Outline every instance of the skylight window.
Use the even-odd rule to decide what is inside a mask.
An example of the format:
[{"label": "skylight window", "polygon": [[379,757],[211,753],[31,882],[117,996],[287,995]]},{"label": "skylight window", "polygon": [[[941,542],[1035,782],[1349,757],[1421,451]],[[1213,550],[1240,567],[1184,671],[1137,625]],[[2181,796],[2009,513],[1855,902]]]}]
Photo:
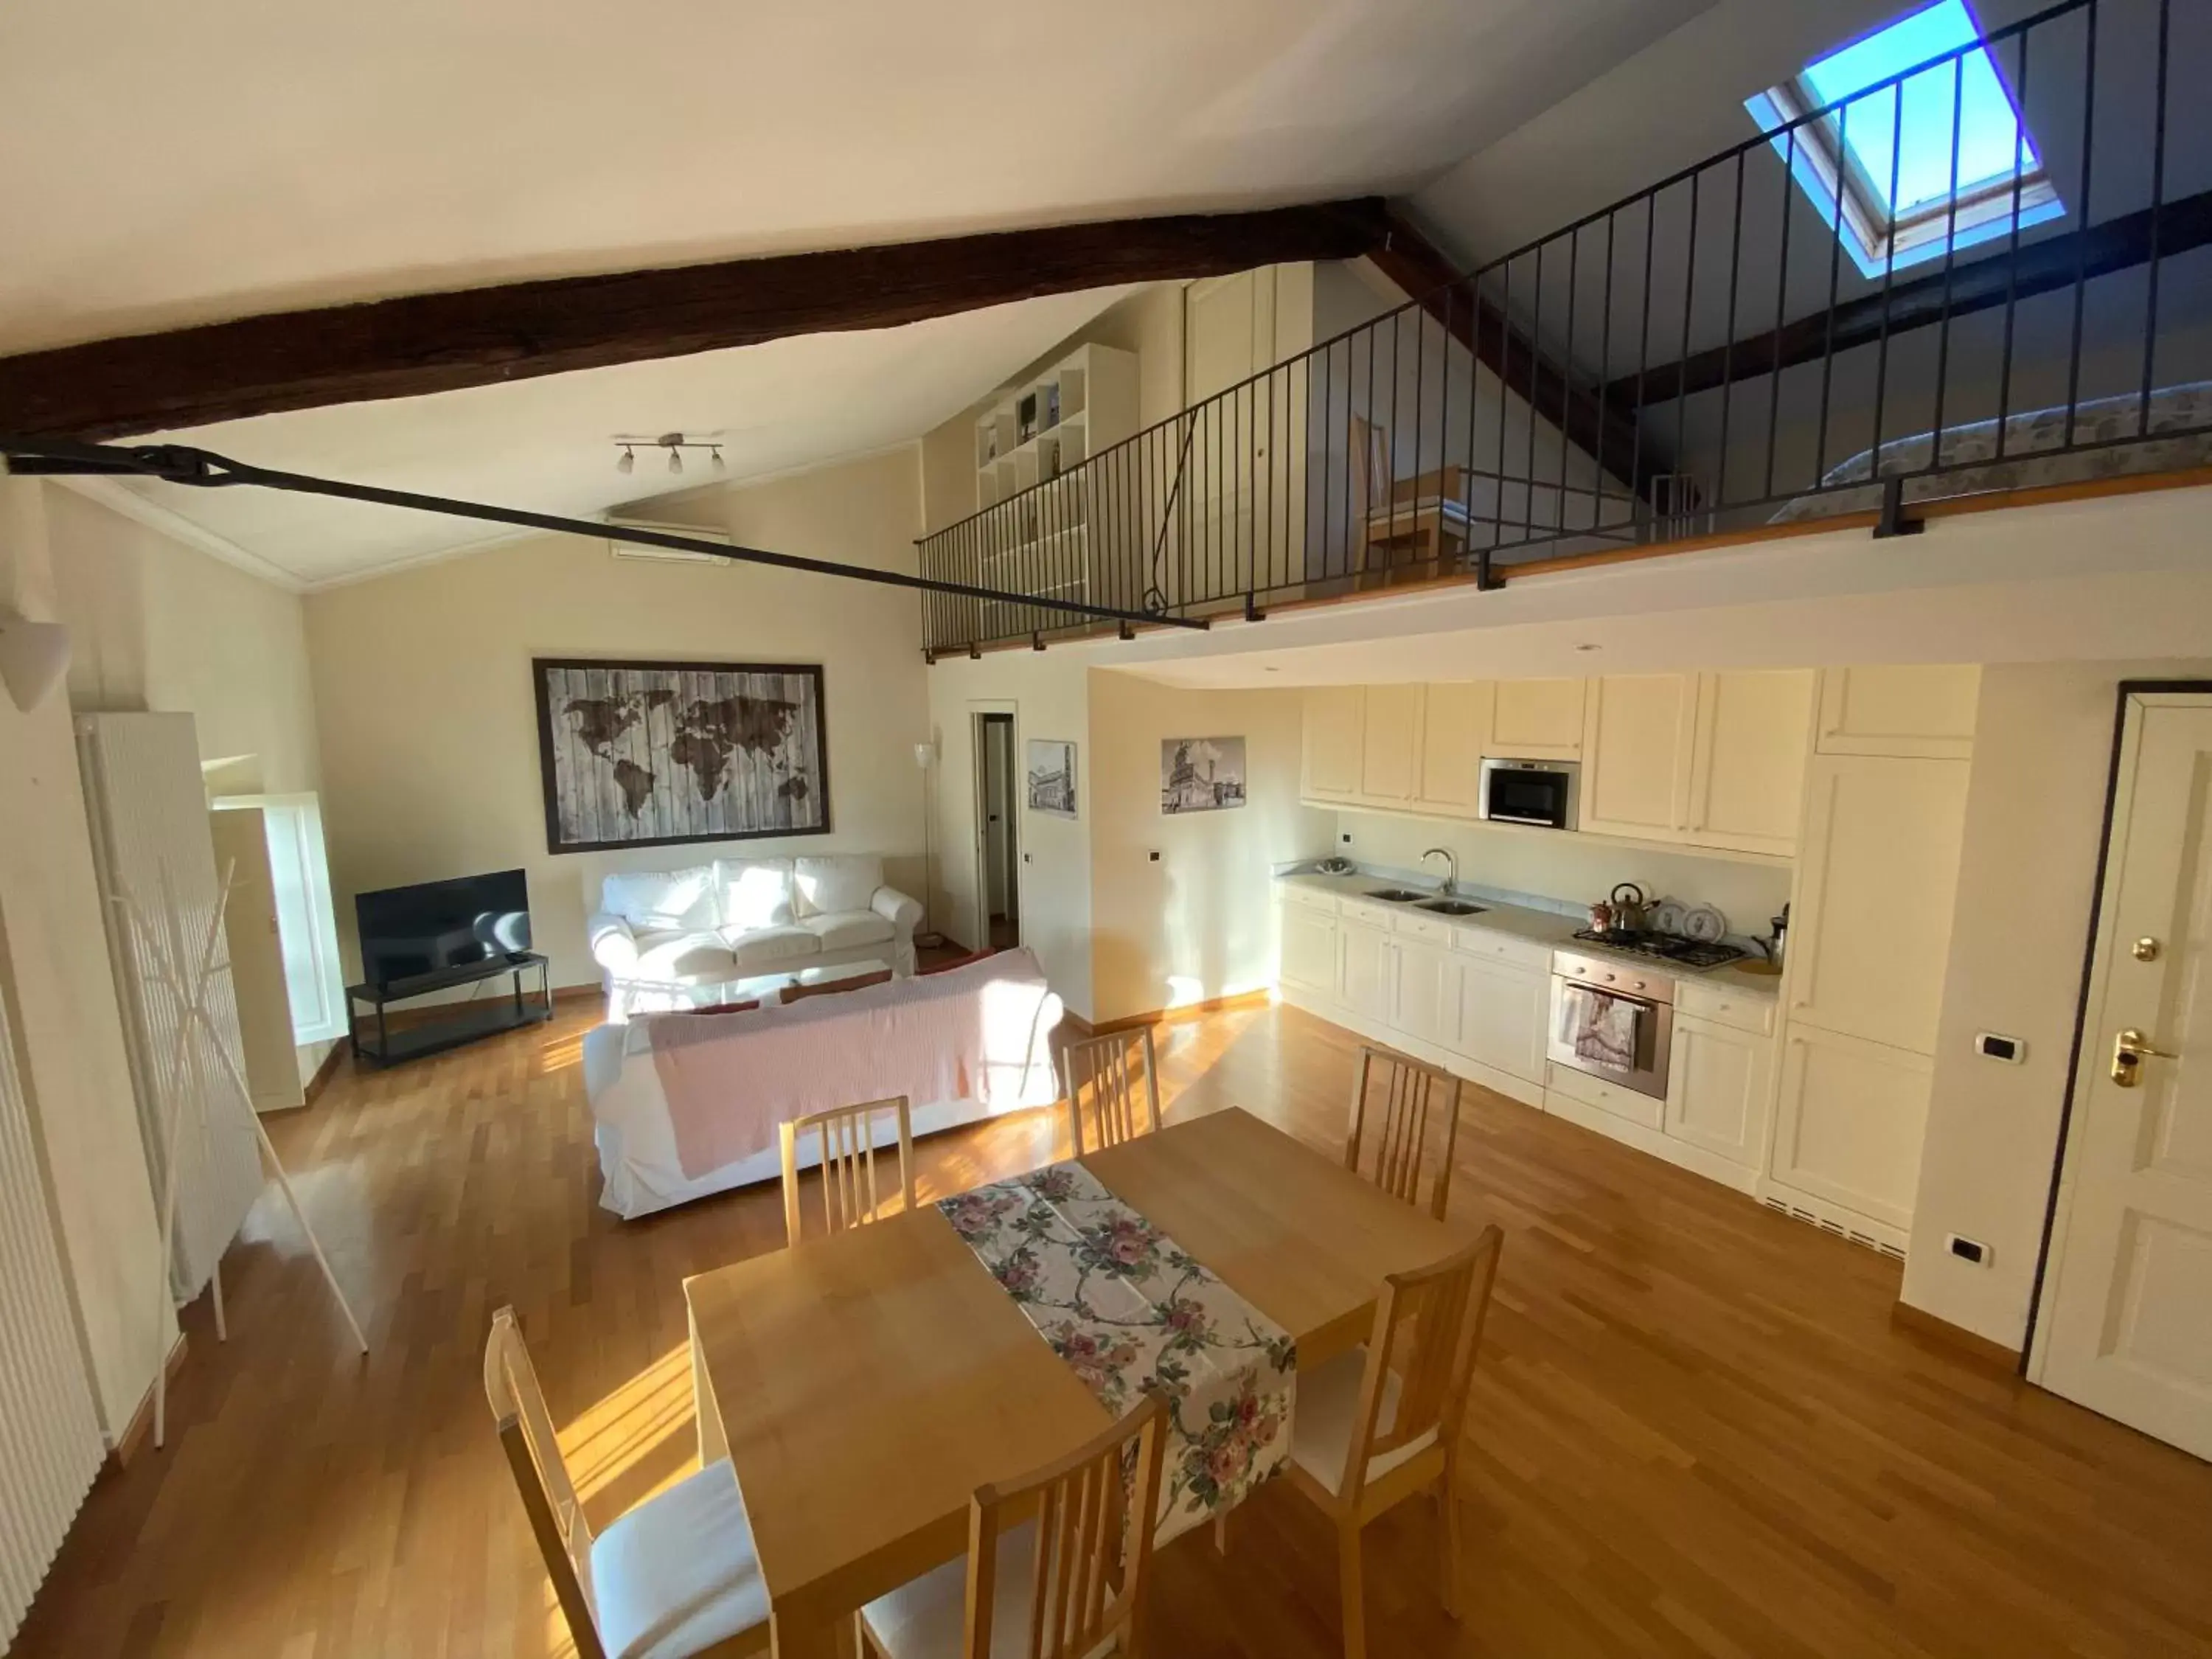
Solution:
[{"label": "skylight window", "polygon": [[1791,81],[1747,100],[1747,106],[1790,165],[1801,189],[1840,237],[1863,274],[1872,277],[2000,236],[2027,228],[2064,211],[2002,76],[1964,0],[1940,0],[1813,63]]}]

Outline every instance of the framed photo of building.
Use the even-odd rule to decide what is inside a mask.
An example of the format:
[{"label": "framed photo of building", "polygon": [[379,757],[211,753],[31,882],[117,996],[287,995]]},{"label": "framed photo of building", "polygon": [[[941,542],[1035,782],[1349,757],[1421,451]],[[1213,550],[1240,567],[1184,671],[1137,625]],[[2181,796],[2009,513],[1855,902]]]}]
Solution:
[{"label": "framed photo of building", "polygon": [[1161,758],[1161,811],[1166,815],[1239,808],[1246,804],[1246,741],[1242,736],[1163,739]]},{"label": "framed photo of building", "polygon": [[829,833],[831,824],[822,672],[820,665],[536,659],[532,662],[549,853],[558,854],[653,845]]},{"label": "framed photo of building", "polygon": [[1079,817],[1076,766],[1076,745],[1073,741],[1032,738],[1026,741],[1026,772],[1027,803],[1030,811],[1073,819]]}]

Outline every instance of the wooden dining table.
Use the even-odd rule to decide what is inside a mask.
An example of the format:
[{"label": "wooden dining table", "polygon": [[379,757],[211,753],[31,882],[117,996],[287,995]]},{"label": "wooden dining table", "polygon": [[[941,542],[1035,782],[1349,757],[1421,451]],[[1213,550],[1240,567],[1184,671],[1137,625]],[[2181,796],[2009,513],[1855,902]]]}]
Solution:
[{"label": "wooden dining table", "polygon": [[[783,1659],[828,1659],[854,1609],[965,1551],[969,1498],[978,1486],[1024,1474],[1100,1433],[1109,1416],[933,1204],[687,1279],[701,1462],[730,1459],[744,1504],[772,1612],[774,1652]],[[1115,1194],[1295,1338],[1302,1370],[1355,1347],[1367,1334],[1383,1277],[1434,1261],[1471,1241],[1476,1229],[1395,1200],[1330,1157],[1233,1107],[1172,1125],[1079,1160]]]}]

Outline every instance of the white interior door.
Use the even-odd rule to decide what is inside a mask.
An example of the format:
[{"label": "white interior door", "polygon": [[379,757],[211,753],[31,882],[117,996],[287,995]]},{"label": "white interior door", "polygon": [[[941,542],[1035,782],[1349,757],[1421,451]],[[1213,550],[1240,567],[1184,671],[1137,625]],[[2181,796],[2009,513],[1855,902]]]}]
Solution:
[{"label": "white interior door", "polygon": [[2052,1390],[2203,1457],[2212,1457],[2212,694],[2149,693],[2130,696],[2124,728],[2087,1010],[2029,1375]]}]

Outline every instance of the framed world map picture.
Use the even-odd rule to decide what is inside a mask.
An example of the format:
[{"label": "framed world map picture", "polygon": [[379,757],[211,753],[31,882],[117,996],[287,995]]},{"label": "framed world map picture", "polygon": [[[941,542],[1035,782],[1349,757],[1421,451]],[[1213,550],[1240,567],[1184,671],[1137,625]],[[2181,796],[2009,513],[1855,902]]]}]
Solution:
[{"label": "framed world map picture", "polygon": [[558,854],[638,846],[828,833],[831,827],[822,668],[812,665],[712,664],[534,659],[533,665],[549,853]]}]

